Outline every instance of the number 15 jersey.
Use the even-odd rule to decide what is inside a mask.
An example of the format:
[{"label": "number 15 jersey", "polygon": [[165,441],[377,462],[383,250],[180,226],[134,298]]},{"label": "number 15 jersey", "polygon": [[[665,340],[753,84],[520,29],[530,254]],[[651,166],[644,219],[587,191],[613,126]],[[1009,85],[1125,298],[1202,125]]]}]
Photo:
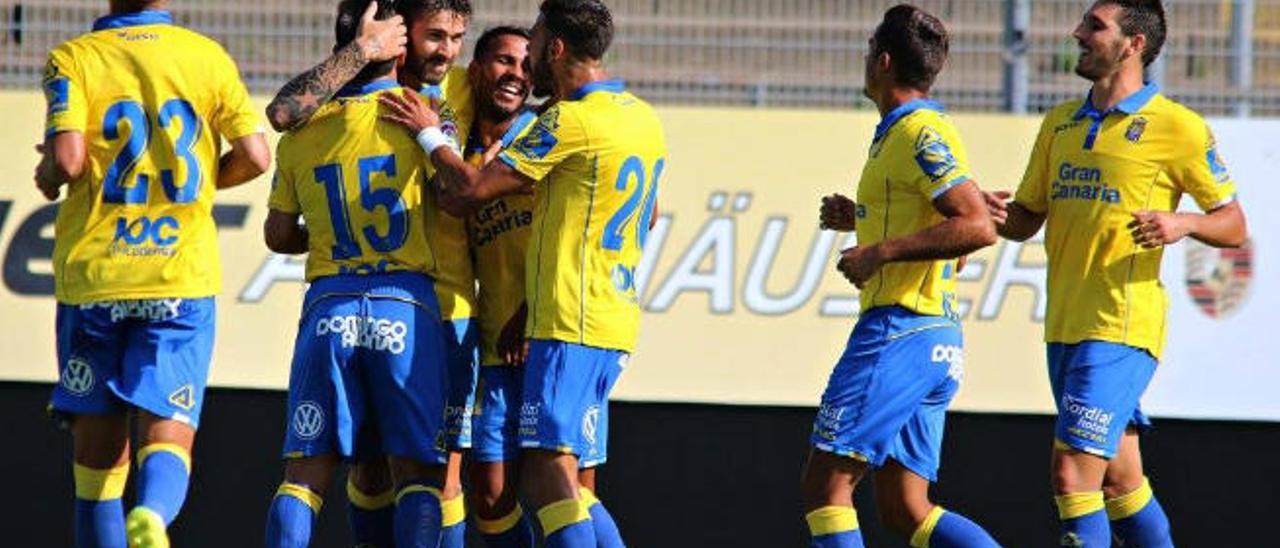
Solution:
[{"label": "number 15 jersey", "polygon": [[541,115],[532,130],[498,157],[518,172],[538,182],[532,228],[526,258],[526,293],[529,310],[525,333],[531,338],[553,340],[628,352],[635,350],[640,310],[634,275],[657,203],[659,181],[665,165],[666,145],[660,120],[648,104],[626,91],[621,81],[599,81],[588,84]]},{"label": "number 15 jersey", "polygon": [[50,54],[42,82],[48,103],[46,136],[68,131],[84,133],[87,152],[86,168],[79,179],[71,182],[57,219],[54,264],[56,295],[60,303],[75,304],[108,300],[214,296],[221,288],[219,252],[212,210],[222,138],[232,141],[263,130],[233,61],[216,41],[174,25],[168,11],[145,11],[101,18],[94,23],[93,31],[57,46]]},{"label": "number 15 jersey", "polygon": [[436,275],[436,260],[426,236],[423,214],[423,191],[427,158],[412,136],[401,127],[379,119],[379,95],[386,93],[407,93],[392,80],[386,79],[344,88],[334,99],[321,107],[304,127],[285,135],[278,146],[277,171],[270,198],[271,210],[301,214],[309,231],[306,276],[307,281],[330,275],[355,275],[407,271]]}]

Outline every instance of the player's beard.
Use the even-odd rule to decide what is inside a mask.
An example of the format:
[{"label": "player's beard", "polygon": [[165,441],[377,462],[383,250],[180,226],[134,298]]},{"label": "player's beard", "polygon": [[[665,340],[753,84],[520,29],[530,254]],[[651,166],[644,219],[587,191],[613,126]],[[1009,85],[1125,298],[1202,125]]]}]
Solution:
[{"label": "player's beard", "polygon": [[1114,72],[1116,67],[1124,60],[1120,43],[1114,43],[1101,47],[1091,47],[1085,52],[1083,48],[1074,70],[1077,75],[1090,81],[1097,81],[1102,79]]},{"label": "player's beard", "polygon": [[[407,67],[423,84],[430,85],[439,85],[443,80],[448,71],[448,59],[440,55],[434,55],[425,57],[412,57],[408,59],[406,63]],[[438,72],[432,72],[431,66],[435,65],[438,66],[443,64],[444,68]]]},{"label": "player's beard", "polygon": [[554,76],[549,65],[549,49],[550,43],[549,40],[539,53],[536,62],[531,62],[532,73],[530,76],[532,87],[532,96],[539,98],[546,98],[551,97],[555,90]]}]

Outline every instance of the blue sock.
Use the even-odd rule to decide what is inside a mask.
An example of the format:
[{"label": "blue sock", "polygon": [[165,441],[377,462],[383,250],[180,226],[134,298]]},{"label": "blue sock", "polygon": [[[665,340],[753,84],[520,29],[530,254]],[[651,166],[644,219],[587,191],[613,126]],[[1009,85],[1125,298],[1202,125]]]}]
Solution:
[{"label": "blue sock", "polygon": [[411,483],[400,489],[396,499],[396,510],[394,523],[395,543],[398,548],[438,548],[442,538],[442,520],[441,493],[437,488],[417,483]]},{"label": "blue sock", "polygon": [[579,499],[563,499],[549,504],[538,510],[538,519],[541,525],[545,539],[544,548],[595,548],[597,544],[594,528],[588,510]]},{"label": "blue sock", "polygon": [[936,505],[910,538],[910,545],[917,548],[999,548],[999,544],[980,526],[961,515],[947,511]]},{"label": "blue sock", "polygon": [[1054,497],[1059,510],[1061,533],[1059,542],[1061,546],[1092,548],[1109,548],[1111,544],[1111,534],[1102,492],[1073,493]]},{"label": "blue sock", "polygon": [[616,523],[606,508],[591,490],[581,486],[579,492],[580,498],[585,506],[587,506],[595,534],[598,548],[626,548]]},{"label": "blue sock", "polygon": [[81,499],[77,498],[75,505],[75,545],[79,547],[126,548],[125,522],[122,499],[118,498],[98,501]]},{"label": "blue sock", "polygon": [[347,486],[349,519],[354,545],[382,548],[394,548],[394,540],[395,496],[391,490],[377,495],[368,495],[361,492],[349,480]]},{"label": "blue sock", "polygon": [[112,469],[93,469],[74,463],[73,470],[76,496],[75,507],[75,544],[79,547],[125,548],[126,544],[125,519],[122,499],[129,472],[128,463]]},{"label": "blue sock", "polygon": [[507,516],[493,520],[480,519],[477,515],[476,523],[487,548],[533,548],[536,544],[535,533],[531,524],[518,503]]},{"label": "blue sock", "polygon": [[166,525],[171,524],[179,512],[185,500],[189,484],[190,456],[184,448],[175,444],[157,443],[142,448],[137,455],[139,466],[138,495],[138,505],[143,506],[153,511],[161,517]]},{"label": "blue sock", "polygon": [[319,513],[322,503],[322,497],[304,485],[284,482],[278,489],[269,509],[265,545],[269,548],[306,548],[309,544],[315,516]]},{"label": "blue sock", "polygon": [[1172,548],[1172,543],[1169,520],[1154,495],[1148,480],[1144,478],[1142,486],[1128,494],[1106,501],[1106,509],[1114,533],[1125,546],[1135,546],[1143,548]]},{"label": "blue sock", "polygon": [[442,524],[440,548],[464,548],[466,535],[465,504],[463,494],[441,502],[441,518]]},{"label": "blue sock", "polygon": [[856,512],[851,506],[827,506],[809,512],[805,517],[811,535],[810,548],[863,548],[864,544],[859,529],[859,525]]}]

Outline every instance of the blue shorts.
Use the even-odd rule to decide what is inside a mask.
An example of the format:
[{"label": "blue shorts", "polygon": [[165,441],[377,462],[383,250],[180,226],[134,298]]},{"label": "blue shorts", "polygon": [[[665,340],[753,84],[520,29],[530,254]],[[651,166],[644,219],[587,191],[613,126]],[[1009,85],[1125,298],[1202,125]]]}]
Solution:
[{"label": "blue shorts", "polygon": [[[283,452],[286,459],[335,453],[348,458],[383,453],[429,464],[444,463],[443,416],[447,378],[444,339],[432,279],[416,272],[359,276],[336,276],[321,278],[312,283],[305,298],[290,373],[286,435]],[[365,447],[376,442],[380,447]]]},{"label": "blue shorts", "polygon": [[1124,431],[1131,425],[1143,430],[1150,427],[1151,422],[1140,410],[1139,400],[1153,376],[1157,366],[1155,358],[1145,350],[1123,344],[1092,340],[1074,344],[1050,343],[1047,347],[1050,381],[1058,413],[1055,428],[1056,438],[1072,448],[1108,459],[1114,457]]},{"label": "blue shorts", "polygon": [[559,341],[535,339],[530,341],[530,349],[525,368],[519,426],[520,446],[572,454],[578,457],[580,469],[603,464],[607,459],[608,413],[608,395],[625,367],[629,355],[623,351],[597,348]]},{"label": "blue shorts", "polygon": [[959,324],[942,317],[920,315],[899,306],[873,308],[863,314],[855,326],[842,356],[832,372],[813,427],[811,442],[816,449],[861,460],[879,468],[890,458],[920,476],[934,482],[940,462],[946,408],[957,390],[963,374],[963,339]]},{"label": "blue shorts", "polygon": [[59,381],[52,392],[51,407],[54,412],[72,415],[105,415],[123,413],[130,405],[160,417],[198,426],[213,348],[216,306],[212,297],[193,299],[161,299],[114,301],[81,305],[57,304],[56,328]]},{"label": "blue shorts", "polygon": [[504,462],[515,461],[519,454],[518,426],[520,417],[520,405],[522,400],[524,368],[506,365],[481,366],[476,393],[476,403],[472,417],[472,446],[469,458],[476,462]]},{"label": "blue shorts", "polygon": [[471,416],[475,400],[478,369],[478,323],[468,318],[452,320],[444,320],[443,325],[447,358],[448,384],[447,401],[445,409],[445,444],[451,450],[469,449],[472,445]]}]

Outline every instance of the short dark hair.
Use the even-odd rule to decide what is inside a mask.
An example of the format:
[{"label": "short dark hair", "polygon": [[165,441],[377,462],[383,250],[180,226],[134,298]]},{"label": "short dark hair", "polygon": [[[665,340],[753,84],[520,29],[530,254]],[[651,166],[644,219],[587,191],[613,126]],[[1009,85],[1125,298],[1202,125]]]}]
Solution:
[{"label": "short dark hair", "polygon": [[414,20],[421,15],[444,11],[450,11],[469,19],[473,12],[470,0],[395,0],[396,11],[404,18],[406,26],[411,25]]},{"label": "short dark hair", "polygon": [[613,23],[610,11],[601,0],[544,0],[539,8],[543,24],[551,36],[558,38],[564,41],[573,55],[577,57],[595,60],[602,59],[611,44],[613,36]]},{"label": "short dark hair", "polygon": [[478,39],[475,45],[473,55],[473,59],[480,59],[488,55],[495,46],[498,38],[505,36],[518,36],[523,38],[528,41],[531,36],[528,29],[520,27],[507,25],[488,28]]},{"label": "short dark hair", "polygon": [[945,64],[949,50],[949,36],[946,28],[938,18],[918,7],[906,4],[900,4],[889,9],[874,34],[875,49],[872,55],[889,52],[894,77],[898,84],[908,86],[923,91],[928,91]]},{"label": "short dark hair", "polygon": [[[357,33],[361,18],[371,1],[376,1],[378,6],[375,16],[375,20],[385,20],[395,15],[395,10],[392,2],[385,0],[341,0],[338,5],[338,11],[335,26],[336,41],[335,46],[335,51],[344,47],[356,39]],[[366,82],[388,74],[395,67],[396,59],[372,63],[366,66],[353,78],[352,82]]]},{"label": "short dark hair", "polygon": [[1167,34],[1166,13],[1161,0],[1104,0],[1104,3],[1116,5],[1122,9],[1118,22],[1121,30],[1125,36],[1130,37],[1140,34],[1146,36],[1146,45],[1142,53],[1142,61],[1144,66],[1150,65],[1159,55],[1165,42]]}]

